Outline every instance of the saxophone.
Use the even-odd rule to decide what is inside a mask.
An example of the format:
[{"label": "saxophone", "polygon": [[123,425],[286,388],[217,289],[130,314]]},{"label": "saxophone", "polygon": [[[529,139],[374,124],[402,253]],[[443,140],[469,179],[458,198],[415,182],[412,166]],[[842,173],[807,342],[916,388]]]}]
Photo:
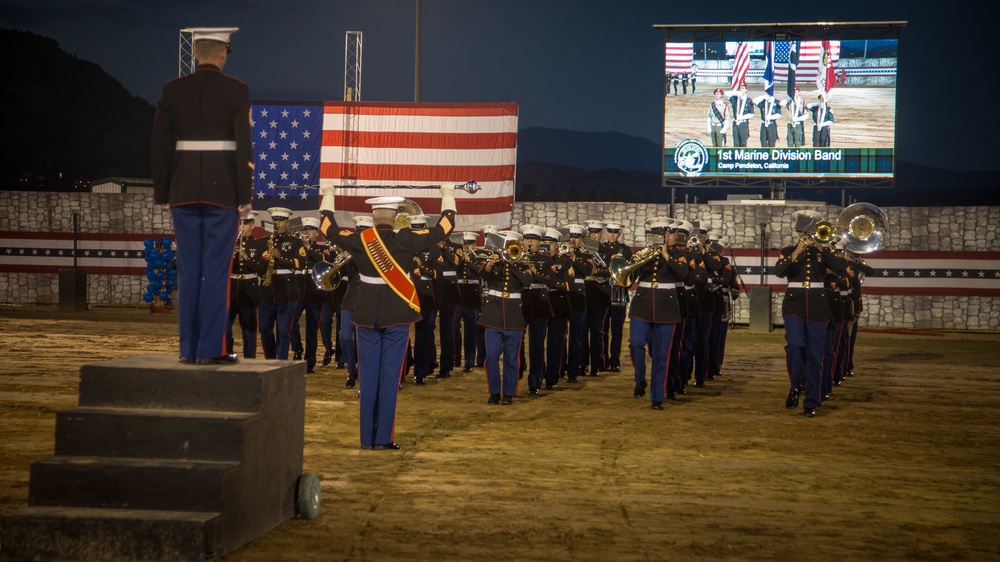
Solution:
[{"label": "saxophone", "polygon": [[268,238],[268,248],[267,248],[269,259],[267,268],[263,276],[262,285],[269,288],[271,286],[276,269],[275,254],[277,234],[275,233]]}]

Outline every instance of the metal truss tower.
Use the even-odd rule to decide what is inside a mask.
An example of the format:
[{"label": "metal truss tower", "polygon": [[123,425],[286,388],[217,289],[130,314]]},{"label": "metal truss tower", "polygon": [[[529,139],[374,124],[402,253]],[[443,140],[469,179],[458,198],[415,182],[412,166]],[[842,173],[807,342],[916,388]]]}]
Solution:
[{"label": "metal truss tower", "polygon": [[345,58],[344,101],[360,101],[362,98],[361,94],[362,60],[362,31],[347,31],[345,38]]},{"label": "metal truss tower", "polygon": [[193,33],[194,29],[185,28],[180,30],[179,37],[178,62],[178,78],[194,72],[196,66],[196,62],[194,57],[193,38]]}]

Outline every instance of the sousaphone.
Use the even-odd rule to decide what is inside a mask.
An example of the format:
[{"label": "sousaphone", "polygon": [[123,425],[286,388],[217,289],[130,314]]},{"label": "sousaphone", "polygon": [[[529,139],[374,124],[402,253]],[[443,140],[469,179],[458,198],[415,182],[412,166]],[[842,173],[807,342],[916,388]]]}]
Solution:
[{"label": "sousaphone", "polygon": [[870,203],[858,202],[847,207],[837,218],[837,228],[846,242],[846,249],[856,254],[865,254],[877,251],[881,245],[888,240],[888,220],[886,214],[878,207]]}]

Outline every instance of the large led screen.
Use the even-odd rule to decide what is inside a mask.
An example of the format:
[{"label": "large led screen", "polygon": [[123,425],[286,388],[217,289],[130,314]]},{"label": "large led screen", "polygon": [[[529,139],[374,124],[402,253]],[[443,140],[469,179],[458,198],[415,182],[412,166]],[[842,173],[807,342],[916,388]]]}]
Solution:
[{"label": "large led screen", "polygon": [[789,178],[818,177],[841,178],[891,178],[894,171],[895,106],[898,39],[869,40],[700,42],[696,43],[667,42],[665,46],[664,113],[664,149],[663,172],[665,178]]}]

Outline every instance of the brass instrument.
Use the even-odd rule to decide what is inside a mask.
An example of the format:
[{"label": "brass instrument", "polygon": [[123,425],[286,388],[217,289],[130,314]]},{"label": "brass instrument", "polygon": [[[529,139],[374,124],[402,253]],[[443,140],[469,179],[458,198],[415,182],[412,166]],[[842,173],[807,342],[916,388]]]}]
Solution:
[{"label": "brass instrument", "polygon": [[312,278],[317,287],[324,291],[331,291],[335,290],[343,279],[343,275],[340,270],[349,262],[354,258],[349,252],[343,251],[336,256],[332,262],[323,261],[314,265],[312,274]]},{"label": "brass instrument", "polygon": [[561,256],[569,253],[572,249],[569,243],[565,242],[561,242],[558,247],[558,254]]},{"label": "brass instrument", "polygon": [[524,253],[523,246],[518,240],[506,240],[502,249],[500,252],[500,257],[505,261],[513,263],[522,259],[522,257],[528,257]]},{"label": "brass instrument", "polygon": [[846,242],[846,250],[856,254],[867,254],[878,250],[880,245],[888,238],[888,220],[886,214],[878,207],[870,203],[860,202],[849,206],[838,216],[837,226]]},{"label": "brass instrument", "polygon": [[826,245],[830,243],[835,232],[835,226],[830,221],[819,221],[816,225],[812,235],[812,239],[819,244]]},{"label": "brass instrument", "polygon": [[600,255],[599,251],[592,251],[591,254],[595,267],[595,271],[590,275],[585,277],[585,281],[591,281],[600,284],[607,283],[611,276],[608,265]]},{"label": "brass instrument", "polygon": [[395,230],[409,229],[411,227],[410,218],[412,216],[424,214],[419,204],[411,199],[403,199],[405,200],[398,205],[397,214],[393,226]]},{"label": "brass instrument", "polygon": [[629,287],[633,284],[632,273],[637,269],[655,258],[662,250],[662,244],[653,243],[634,254],[631,260],[627,260],[622,254],[617,254],[611,257],[610,272],[611,278],[614,283],[620,287]]},{"label": "brass instrument", "polygon": [[267,268],[261,281],[261,286],[270,287],[273,281],[273,277],[277,268],[275,258],[275,252],[278,234],[273,232],[272,235],[268,237],[267,251],[269,259]]}]

